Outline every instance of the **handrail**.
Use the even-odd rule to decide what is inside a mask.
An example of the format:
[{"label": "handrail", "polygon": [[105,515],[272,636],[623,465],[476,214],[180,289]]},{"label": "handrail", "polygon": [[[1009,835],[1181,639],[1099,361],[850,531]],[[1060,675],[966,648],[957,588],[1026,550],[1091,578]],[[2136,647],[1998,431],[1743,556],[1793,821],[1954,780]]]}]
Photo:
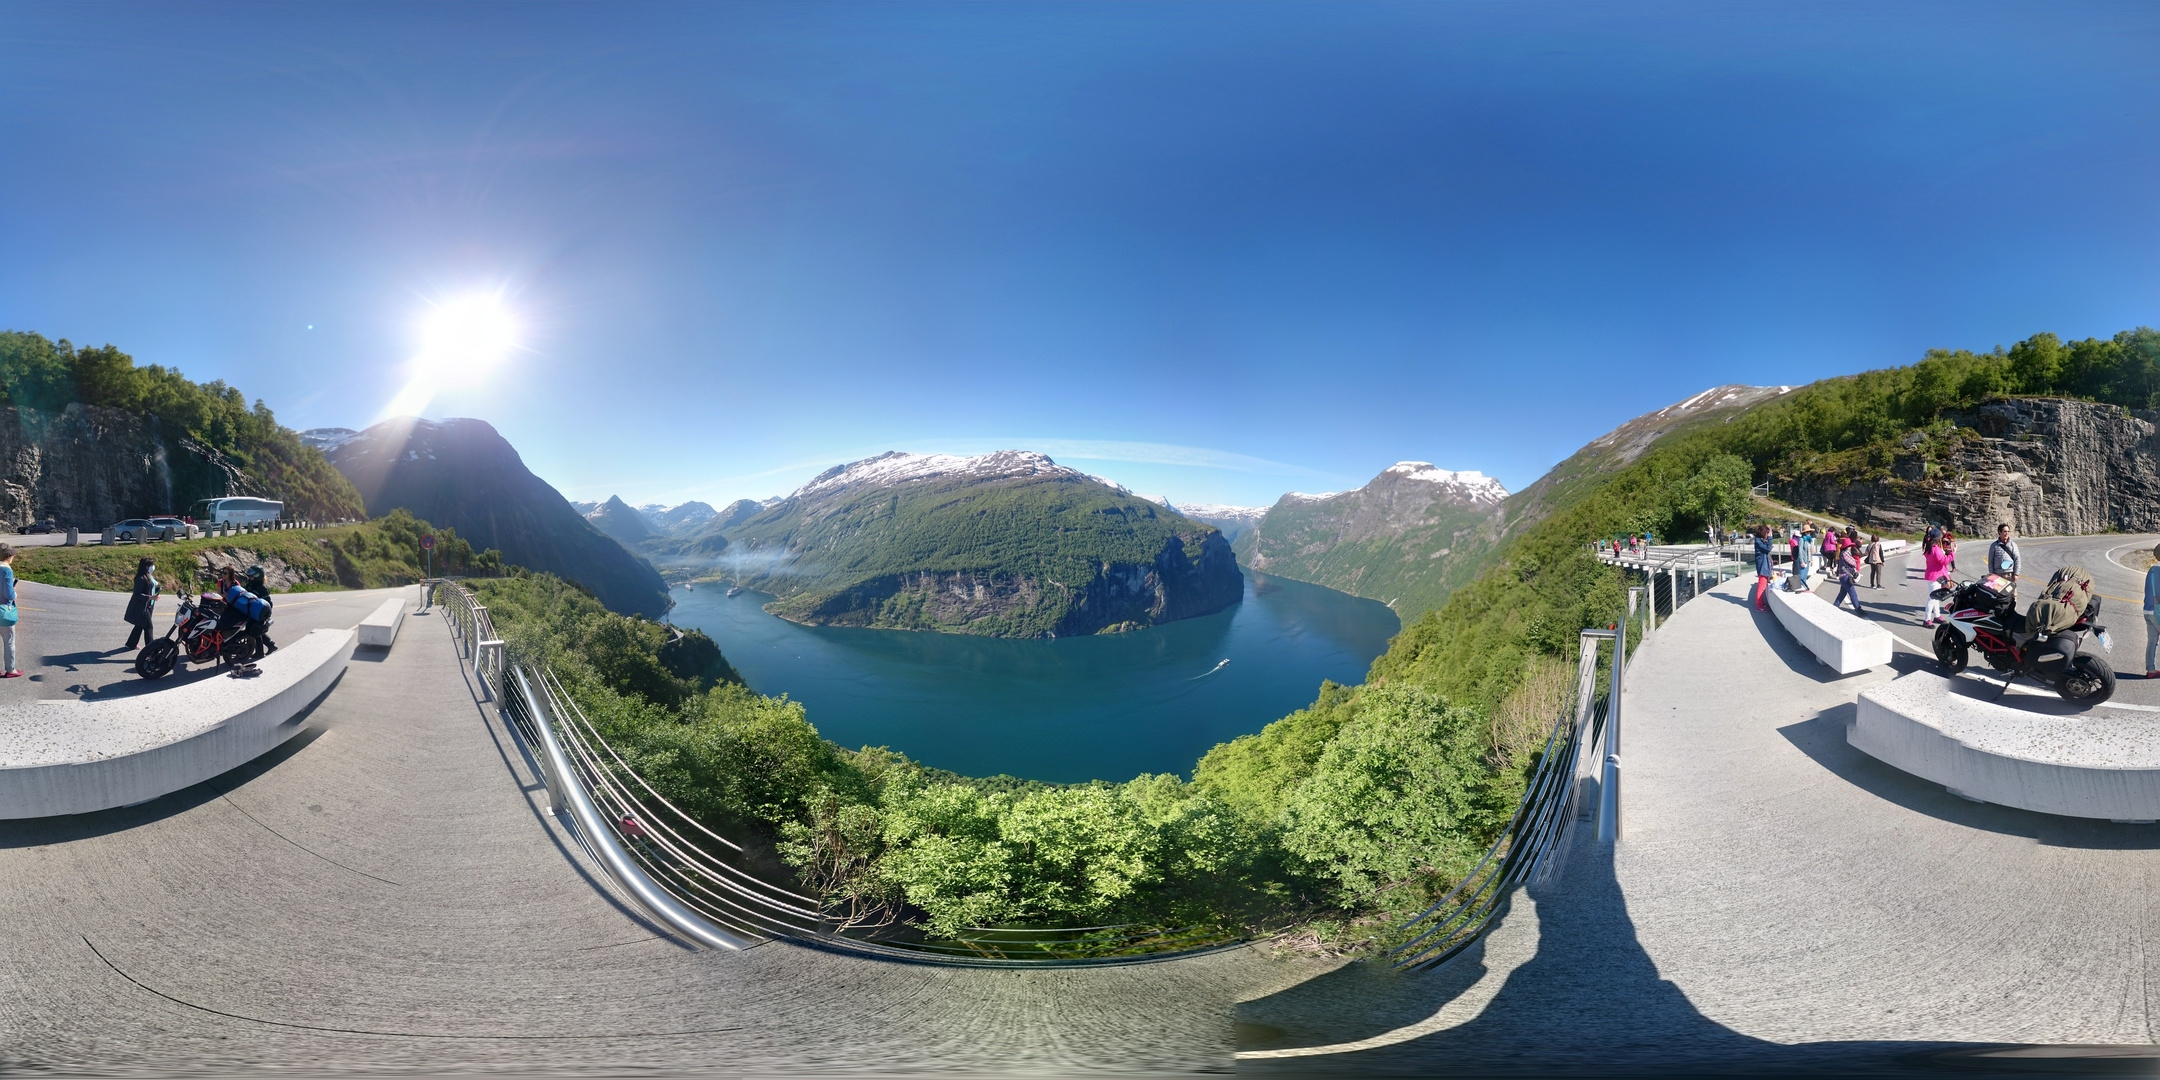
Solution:
[{"label": "handrail", "polygon": [[582,839],[593,850],[611,877],[644,907],[681,935],[710,947],[736,951],[754,943],[701,919],[645,874],[618,843],[613,830],[605,825],[584,786],[571,781],[570,769],[543,703],[534,695],[523,669],[515,672],[516,686],[524,702],[535,711],[536,728],[553,772],[563,790],[553,792],[560,806],[566,803]]},{"label": "handrail", "polygon": [[691,942],[736,949],[774,938],[888,959],[962,966],[1030,967],[1145,962],[1192,955],[1240,944],[1244,940],[1211,927],[1098,926],[1073,928],[969,927],[950,940],[913,940],[892,936],[888,923],[858,926],[836,919],[820,901],[750,873],[691,837],[702,834],[739,858],[743,848],[663,797],[606,739],[551,670],[489,665],[489,648],[502,649],[485,606],[456,581],[438,580],[428,586],[440,591],[456,645],[486,683],[502,682],[501,714],[540,767],[553,806],[566,812],[581,844],[635,903]]},{"label": "handrail", "polygon": [[[1585,755],[1593,751],[1601,734],[1609,741],[1617,736],[1617,688],[1601,703],[1593,699],[1600,641],[1613,640],[1616,663],[1625,651],[1626,629],[1624,620],[1617,630],[1584,630],[1580,637],[1577,699],[1559,715],[1547,736],[1542,754],[1508,827],[1471,871],[1437,902],[1401,926],[1404,933],[1424,929],[1388,952],[1396,967],[1430,969],[1446,963],[1481,939],[1516,886],[1545,880],[1564,851],[1576,819]],[[1600,801],[1617,791],[1617,756],[1608,756]]]}]

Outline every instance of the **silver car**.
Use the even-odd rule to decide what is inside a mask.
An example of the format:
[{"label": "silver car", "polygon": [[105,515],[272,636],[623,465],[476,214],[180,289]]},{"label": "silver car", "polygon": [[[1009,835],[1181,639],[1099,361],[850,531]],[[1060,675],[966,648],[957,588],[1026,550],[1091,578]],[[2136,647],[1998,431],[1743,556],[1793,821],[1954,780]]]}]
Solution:
[{"label": "silver car", "polygon": [[112,526],[118,540],[125,542],[144,540],[156,534],[156,529],[149,519],[126,519]]}]

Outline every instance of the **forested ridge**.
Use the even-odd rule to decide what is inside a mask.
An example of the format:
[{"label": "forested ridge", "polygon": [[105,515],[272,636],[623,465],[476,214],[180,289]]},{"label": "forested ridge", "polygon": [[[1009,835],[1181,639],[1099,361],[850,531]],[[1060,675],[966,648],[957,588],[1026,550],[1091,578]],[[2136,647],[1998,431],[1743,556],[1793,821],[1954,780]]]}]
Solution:
[{"label": "forested ridge", "polygon": [[[359,493],[317,451],[303,444],[296,433],[279,424],[271,410],[258,399],[251,408],[243,393],[221,381],[195,383],[176,370],[157,365],[137,366],[132,357],[110,345],[79,349],[67,340],[51,341],[36,333],[0,330],[0,404],[56,415],[73,404],[117,409],[154,420],[169,444],[171,462],[196,462],[198,467],[175,469],[174,507],[143,507],[138,512],[182,511],[193,500],[229,494],[263,494],[286,502],[288,517],[316,520],[360,519],[366,516]],[[258,491],[226,491],[227,469],[239,471]]]}]

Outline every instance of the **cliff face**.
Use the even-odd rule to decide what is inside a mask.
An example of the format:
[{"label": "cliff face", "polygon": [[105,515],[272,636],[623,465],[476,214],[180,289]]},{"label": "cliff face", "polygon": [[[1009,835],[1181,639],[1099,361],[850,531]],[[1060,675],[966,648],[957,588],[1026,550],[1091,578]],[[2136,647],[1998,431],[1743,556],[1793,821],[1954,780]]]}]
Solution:
[{"label": "cliff face", "polygon": [[1881,474],[1853,480],[1805,475],[1777,485],[1789,501],[1838,513],[1865,527],[1916,532],[1937,524],[1964,535],[1991,536],[1997,523],[2009,522],[2020,535],[2088,534],[2109,531],[2160,532],[2160,413],[2065,399],[2021,398],[1990,401],[1972,409],[1944,414],[1959,429],[1947,440],[1909,436]]},{"label": "cliff face", "polygon": [[621,613],[658,617],[671,606],[664,584],[651,566],[582,518],[554,488],[527,470],[514,448],[485,421],[456,418],[439,423],[406,416],[343,437],[326,455],[360,492],[372,517],[402,506],[423,520],[453,528],[476,549],[499,549],[505,561],[581,583],[610,608]]},{"label": "cliff face", "polygon": [[1004,637],[1061,637],[1132,629],[1219,611],[1241,600],[1244,581],[1229,546],[1216,529],[1038,454],[1008,451],[975,458],[890,454],[829,470],[783,501],[761,508],[729,529],[726,563],[746,585],[777,596],[769,611],[804,623],[945,631]]},{"label": "cliff face", "polygon": [[0,523],[13,532],[33,522],[52,519],[61,527],[94,532],[125,518],[185,512],[195,500],[230,495],[279,496],[234,463],[184,437],[167,438],[158,421],[118,409],[72,403],[59,412],[0,406]]}]

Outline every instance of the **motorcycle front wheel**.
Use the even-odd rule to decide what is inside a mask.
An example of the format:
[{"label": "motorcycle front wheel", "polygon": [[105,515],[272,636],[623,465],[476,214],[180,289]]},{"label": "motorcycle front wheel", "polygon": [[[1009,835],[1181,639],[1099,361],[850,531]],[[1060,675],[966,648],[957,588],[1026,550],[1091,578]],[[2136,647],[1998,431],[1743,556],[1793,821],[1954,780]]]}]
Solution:
[{"label": "motorcycle front wheel", "polygon": [[2081,653],[2071,661],[2058,685],[2058,692],[2065,700],[2088,706],[2101,704],[2110,699],[2116,687],[2116,677],[2110,665],[2098,657]]},{"label": "motorcycle front wheel", "polygon": [[156,680],[169,675],[177,665],[178,653],[177,644],[170,640],[161,639],[150,643],[140,653],[135,665],[138,675],[146,680]]},{"label": "motorcycle front wheel", "polygon": [[1969,657],[1969,644],[1953,626],[1945,625],[1938,628],[1934,641],[1935,657],[1944,669],[1946,674],[1954,676],[1964,671],[1967,666]]}]

